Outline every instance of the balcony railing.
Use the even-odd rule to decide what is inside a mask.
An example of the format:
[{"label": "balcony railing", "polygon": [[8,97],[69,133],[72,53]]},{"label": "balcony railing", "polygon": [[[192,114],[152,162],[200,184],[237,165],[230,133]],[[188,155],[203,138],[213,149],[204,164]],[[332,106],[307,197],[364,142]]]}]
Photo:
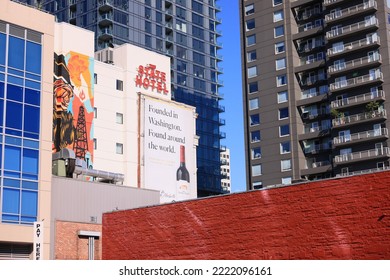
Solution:
[{"label": "balcony railing", "polygon": [[301,100],[307,99],[322,95],[324,95],[328,92],[321,92],[315,91],[317,92],[313,92],[305,93],[303,92],[301,96]]},{"label": "balcony railing", "polygon": [[343,88],[353,86],[357,86],[371,81],[382,80],[384,75],[380,72],[378,72],[374,74],[370,74],[353,78],[346,80],[338,81],[334,83],[330,84],[330,89],[331,91],[335,91]]},{"label": "balcony railing", "polygon": [[357,160],[362,160],[370,158],[383,157],[383,156],[388,157],[390,157],[390,149],[387,147],[382,147],[384,148],[380,148],[362,151],[360,152],[356,152],[340,155],[335,156],[334,161],[335,163],[339,163],[352,161]]},{"label": "balcony railing", "polygon": [[375,55],[369,56],[368,56],[345,62],[342,62],[328,67],[328,73],[335,73],[353,68],[357,68],[357,67],[370,64],[374,62],[381,62],[381,55],[377,53],[373,54]]},{"label": "balcony railing", "polygon": [[328,56],[330,56],[336,54],[341,54],[344,52],[345,52],[356,49],[373,44],[380,44],[380,40],[379,36],[374,37],[376,38],[369,38],[363,39],[349,43],[345,44],[341,46],[337,46],[329,49],[327,51]]},{"label": "balcony railing", "polygon": [[344,117],[336,118],[332,120],[332,124],[334,127],[343,125],[347,124],[351,124],[369,120],[374,119],[382,118],[386,118],[386,110],[377,111],[378,111],[368,112],[362,113],[354,115]]},{"label": "balcony railing", "polygon": [[331,145],[329,143],[325,143],[323,144],[319,144],[304,148],[304,152],[307,153],[320,153],[318,152],[323,151],[331,149]]},{"label": "balcony railing", "polygon": [[324,108],[322,109],[314,110],[309,112],[305,112],[301,114],[302,119],[313,119],[318,117],[324,115],[330,114],[330,109],[328,108]]},{"label": "balcony railing", "polygon": [[324,57],[318,56],[319,57],[314,57],[309,59],[308,57],[301,58],[300,62],[300,66],[308,65],[318,61],[323,61],[324,59]]},{"label": "balcony railing", "polygon": [[321,14],[322,10],[319,8],[312,8],[314,9],[306,10],[302,13],[299,13],[296,17],[297,20],[306,20],[316,15]]},{"label": "balcony railing", "polygon": [[300,81],[300,85],[303,86],[309,86],[314,84],[320,81],[326,80],[326,76],[324,75],[313,75],[315,76],[311,76],[301,79]]},{"label": "balcony railing", "polygon": [[368,169],[356,171],[350,172],[349,171],[336,174],[336,177],[345,176],[351,176],[355,175],[366,174],[370,173],[379,172],[387,170],[390,170],[390,167],[388,166],[383,166],[385,167],[380,167],[372,169]]},{"label": "balcony railing", "polygon": [[307,24],[302,26],[300,26],[298,27],[298,31],[299,33],[311,30],[312,29],[320,27],[324,27],[323,26],[322,22],[314,22],[314,24],[308,25]]},{"label": "balcony railing", "polygon": [[338,145],[338,144],[349,143],[356,141],[368,139],[373,138],[380,136],[388,136],[388,129],[386,128],[380,128],[382,129],[378,129],[361,132],[348,135],[341,136],[333,138],[333,144]]},{"label": "balcony railing", "polygon": [[330,129],[330,126],[324,126],[310,127],[306,126],[305,125],[304,130],[305,135],[306,133],[310,133],[322,131]]},{"label": "balcony railing", "polygon": [[330,161],[322,161],[318,162],[313,162],[312,164],[312,168],[316,168],[324,166],[330,165]]},{"label": "balcony railing", "polygon": [[361,103],[369,102],[377,98],[382,98],[382,100],[385,96],[384,90],[380,90],[376,92],[363,94],[339,100],[333,101],[331,103],[331,108],[339,108],[345,106]]},{"label": "balcony railing", "polygon": [[324,0],[323,3],[325,6],[340,2],[344,1],[342,0]]},{"label": "balcony railing", "polygon": [[327,32],[326,34],[326,38],[329,39],[335,38],[342,35],[352,32],[353,32],[372,26],[378,26],[378,19],[376,18],[371,18],[371,19],[363,21],[346,26],[335,29]]},{"label": "balcony railing", "polygon": [[309,52],[313,50],[314,49],[319,48],[324,46],[326,44],[323,42],[319,42],[314,45],[307,43],[300,44],[297,49],[298,52],[300,53]]},{"label": "balcony railing", "polygon": [[370,1],[341,10],[333,12],[325,16],[325,21],[327,22],[332,21],[339,18],[353,15],[359,12],[372,8],[377,8],[377,4],[376,1],[372,1],[373,0]]}]

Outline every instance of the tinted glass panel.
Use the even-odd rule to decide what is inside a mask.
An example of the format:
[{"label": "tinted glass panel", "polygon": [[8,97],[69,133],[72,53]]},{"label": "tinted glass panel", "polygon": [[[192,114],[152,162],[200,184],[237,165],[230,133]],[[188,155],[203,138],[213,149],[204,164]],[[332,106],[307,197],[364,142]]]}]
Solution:
[{"label": "tinted glass panel", "polygon": [[20,171],[21,163],[21,159],[20,161],[21,155],[21,148],[12,146],[5,145],[4,164],[4,168],[10,170],[15,170]]},{"label": "tinted glass panel", "polygon": [[7,101],[6,120],[6,126],[12,128],[21,129],[22,127],[22,104],[16,103],[11,101]]},{"label": "tinted glass panel", "polygon": [[5,64],[5,54],[6,42],[6,38],[5,34],[1,33],[0,34],[0,64],[3,65]]},{"label": "tinted glass panel", "polygon": [[27,216],[36,216],[37,214],[37,192],[27,191],[22,191],[22,203],[21,214]]},{"label": "tinted glass panel", "polygon": [[26,70],[37,74],[41,74],[41,45],[31,42],[27,41],[26,58]]},{"label": "tinted glass panel", "polygon": [[23,172],[29,173],[38,174],[38,159],[39,155],[38,154],[38,150],[34,150],[24,149],[23,152]]},{"label": "tinted glass panel", "polygon": [[27,131],[32,132],[39,133],[39,124],[40,122],[39,109],[40,108],[36,107],[25,105],[24,118],[24,130]]},{"label": "tinted glass panel", "polygon": [[19,101],[22,101],[23,99],[23,89],[22,87],[8,84],[7,87],[7,99]]},{"label": "tinted glass panel", "polygon": [[4,188],[3,191],[3,212],[8,213],[18,214],[19,212],[20,201],[19,198],[19,190]]},{"label": "tinted glass panel", "polygon": [[25,40],[21,39],[11,36],[10,35],[9,40],[9,49],[13,51],[8,52],[8,62],[9,66],[19,69],[23,70],[24,68],[24,60],[23,62],[24,56],[24,46]]},{"label": "tinted glass panel", "polygon": [[29,89],[26,88],[25,91],[25,103],[27,103],[35,105],[40,105],[40,91]]}]

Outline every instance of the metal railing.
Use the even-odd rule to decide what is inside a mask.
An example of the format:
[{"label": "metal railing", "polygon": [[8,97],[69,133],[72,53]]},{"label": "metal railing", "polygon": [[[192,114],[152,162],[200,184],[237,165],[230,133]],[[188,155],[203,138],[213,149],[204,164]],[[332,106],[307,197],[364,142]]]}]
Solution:
[{"label": "metal railing", "polygon": [[340,81],[330,84],[330,90],[335,90],[350,86],[358,85],[364,83],[371,81],[380,80],[378,79],[383,79],[383,75],[382,72],[377,72],[379,73],[365,75],[354,78],[349,79]]},{"label": "metal railing", "polygon": [[348,135],[341,136],[333,138],[333,144],[338,144],[352,142],[354,141],[367,139],[379,136],[388,136],[388,129],[386,128],[380,128],[382,129],[377,129],[361,132]]},{"label": "metal railing", "polygon": [[326,130],[330,129],[330,126],[322,126],[312,127],[306,126],[305,125],[303,133],[304,131],[305,135],[306,133],[310,133]]},{"label": "metal railing", "polygon": [[339,18],[346,15],[350,15],[373,7],[377,8],[377,4],[376,1],[370,0],[370,1],[341,10],[333,12],[325,16],[325,21],[331,21],[335,19]]},{"label": "metal railing", "polygon": [[370,63],[371,62],[377,62],[377,61],[381,62],[381,55],[378,53],[373,54],[375,55],[369,56],[368,56],[352,60],[345,62],[341,62],[339,63],[328,67],[328,73],[333,73],[349,68],[361,65]]},{"label": "metal railing", "polygon": [[305,57],[301,58],[300,62],[300,66],[308,65],[318,61],[323,61],[325,56],[318,56],[316,57],[311,58],[313,59],[308,59],[308,57]]},{"label": "metal railing", "polygon": [[315,28],[322,27],[323,27],[323,23],[321,22],[314,22],[314,24],[308,26],[302,25],[304,26],[299,26],[298,28],[298,32],[303,32],[308,31]]},{"label": "metal railing", "polygon": [[380,148],[350,153],[341,155],[337,155],[334,159],[335,163],[345,162],[355,160],[363,159],[381,156],[390,156],[390,149],[387,147],[384,147]]},{"label": "metal railing", "polygon": [[327,52],[328,55],[332,55],[338,53],[342,53],[342,52],[350,50],[364,46],[370,45],[371,44],[376,43],[380,44],[380,40],[379,36],[376,36],[376,38],[367,38],[359,40],[339,46],[328,49]]},{"label": "metal railing", "polygon": [[362,102],[362,103],[371,101],[371,100],[379,97],[383,98],[385,97],[385,93],[383,90],[379,90],[376,92],[368,93],[355,96],[334,101],[331,102],[331,108],[337,108]]},{"label": "metal railing", "polygon": [[326,79],[326,75],[313,75],[315,76],[311,76],[301,79],[300,81],[300,85],[303,86],[312,85],[319,81],[322,81]]},{"label": "metal railing", "polygon": [[336,177],[344,176],[348,176],[364,174],[378,172],[382,171],[389,170],[390,168],[389,166],[386,166],[382,167],[378,167],[378,168],[362,170],[350,172],[349,171],[336,174]]},{"label": "metal railing", "polygon": [[307,153],[319,153],[317,152],[331,149],[331,145],[328,143],[322,143],[324,144],[319,144],[312,146],[304,148],[304,152]]},{"label": "metal railing", "polygon": [[334,126],[338,126],[346,124],[354,123],[371,119],[377,118],[381,118],[386,117],[386,110],[384,109],[380,111],[378,110],[371,112],[367,112],[353,115],[344,117],[336,118],[332,120],[332,125]]},{"label": "metal railing", "polygon": [[378,25],[378,19],[376,18],[371,18],[371,19],[363,21],[346,26],[342,27],[329,31],[326,33],[326,37],[327,39],[334,38],[341,35],[351,32],[357,31],[364,28],[375,25]]},{"label": "metal railing", "polygon": [[312,164],[312,168],[316,168],[324,166],[330,165],[330,161],[322,161],[318,162],[313,162]]},{"label": "metal railing", "polygon": [[319,8],[312,8],[314,9],[307,10],[302,13],[297,15],[297,20],[306,20],[313,16],[321,13],[323,11]]},{"label": "metal railing", "polygon": [[313,119],[319,116],[324,115],[330,114],[330,108],[321,108],[319,109],[307,112],[303,112],[302,115],[301,114],[302,119]]},{"label": "metal railing", "polygon": [[302,100],[318,96],[323,95],[324,95],[328,92],[321,92],[315,91],[317,92],[313,92],[305,93],[303,92],[301,95],[301,100]]}]

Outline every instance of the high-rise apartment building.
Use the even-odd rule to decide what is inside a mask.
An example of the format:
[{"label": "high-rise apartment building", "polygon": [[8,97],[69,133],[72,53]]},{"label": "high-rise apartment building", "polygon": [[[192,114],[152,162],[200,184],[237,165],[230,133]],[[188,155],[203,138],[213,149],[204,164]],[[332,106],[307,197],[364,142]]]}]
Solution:
[{"label": "high-rise apartment building", "polygon": [[231,192],[231,168],[230,161],[231,163],[230,154],[230,149],[227,148],[226,151],[222,152],[221,153],[221,164],[222,162],[221,168],[222,180],[221,182],[223,190],[229,193]]},{"label": "high-rise apartment building", "polygon": [[224,106],[220,105],[222,81],[218,78],[222,71],[218,64],[223,58],[217,53],[222,46],[218,39],[222,34],[217,28],[221,21],[217,16],[220,9],[215,0],[201,0],[197,1],[181,0],[147,0],[143,1],[135,0],[99,0],[95,1],[79,0],[55,1],[51,0],[43,1],[20,1],[21,2],[40,7],[54,14],[59,22],[67,22],[91,30],[95,32],[95,45],[97,50],[125,43],[130,43],[171,57],[172,94],[174,100],[196,107],[198,115],[197,122],[197,134],[200,138],[197,153],[197,168],[198,196],[204,196],[222,193],[220,167],[220,152],[224,147],[220,145],[220,140],[225,138],[225,133],[220,131],[220,127],[226,123],[220,117],[220,113],[224,112]]},{"label": "high-rise apartment building", "polygon": [[384,94],[390,90],[389,45],[389,22],[390,2],[382,0],[362,0],[358,1],[340,0],[297,0],[293,1],[279,0],[250,1],[241,1],[240,10],[242,49],[242,62],[246,157],[248,189],[254,189],[276,184],[288,184],[297,180],[312,180],[336,176],[349,175],[369,171],[373,169],[383,169],[389,167],[388,128],[387,111],[389,107]]}]

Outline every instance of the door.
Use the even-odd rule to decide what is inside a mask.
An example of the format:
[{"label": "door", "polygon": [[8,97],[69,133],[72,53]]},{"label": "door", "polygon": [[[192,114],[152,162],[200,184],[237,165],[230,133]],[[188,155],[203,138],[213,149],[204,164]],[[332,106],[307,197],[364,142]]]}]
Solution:
[{"label": "door", "polygon": [[352,149],[350,148],[340,149],[340,154],[342,161],[347,161],[351,159],[352,159]]},{"label": "door", "polygon": [[381,135],[381,124],[374,124],[373,126],[374,136],[378,136]]},{"label": "door", "polygon": [[343,130],[345,131],[340,131],[339,134],[340,141],[341,143],[348,142],[351,140],[350,130]]}]

